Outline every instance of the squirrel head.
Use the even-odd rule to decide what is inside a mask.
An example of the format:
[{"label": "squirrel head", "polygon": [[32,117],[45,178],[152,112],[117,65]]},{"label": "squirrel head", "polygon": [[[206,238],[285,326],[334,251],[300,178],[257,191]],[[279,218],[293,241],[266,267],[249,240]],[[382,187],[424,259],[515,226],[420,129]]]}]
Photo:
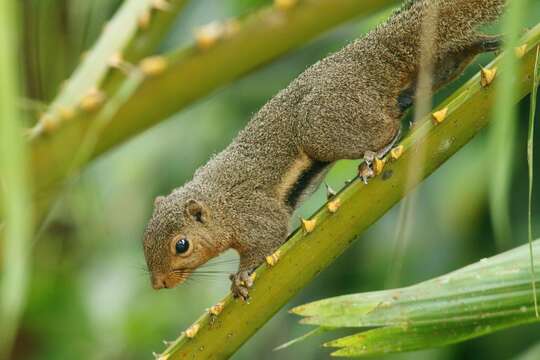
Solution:
[{"label": "squirrel head", "polygon": [[205,263],[210,259],[219,254],[219,236],[212,213],[206,202],[200,198],[196,198],[183,189],[178,189],[166,197],[160,196],[155,199],[153,214],[146,228],[143,244],[146,261],[151,275],[153,289],[171,288],[185,281],[196,268]]}]

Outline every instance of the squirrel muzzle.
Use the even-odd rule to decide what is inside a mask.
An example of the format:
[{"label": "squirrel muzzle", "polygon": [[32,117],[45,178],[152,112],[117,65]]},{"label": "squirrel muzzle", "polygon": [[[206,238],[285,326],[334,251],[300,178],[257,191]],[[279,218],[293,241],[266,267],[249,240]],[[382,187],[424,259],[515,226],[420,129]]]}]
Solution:
[{"label": "squirrel muzzle", "polygon": [[152,273],[151,278],[152,287],[156,290],[159,290],[165,288],[169,289],[173,288],[182,283],[187,279],[192,272],[192,270],[184,269],[180,269],[176,270],[173,270],[169,272],[164,274],[156,273]]}]

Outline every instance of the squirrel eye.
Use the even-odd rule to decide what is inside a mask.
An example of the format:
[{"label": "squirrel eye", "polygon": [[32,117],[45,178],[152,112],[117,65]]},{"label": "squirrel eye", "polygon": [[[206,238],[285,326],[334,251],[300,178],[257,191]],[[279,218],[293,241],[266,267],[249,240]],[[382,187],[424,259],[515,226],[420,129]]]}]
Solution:
[{"label": "squirrel eye", "polygon": [[188,251],[189,247],[189,242],[187,239],[183,238],[182,238],[178,240],[175,245],[175,249],[177,254],[182,254]]}]

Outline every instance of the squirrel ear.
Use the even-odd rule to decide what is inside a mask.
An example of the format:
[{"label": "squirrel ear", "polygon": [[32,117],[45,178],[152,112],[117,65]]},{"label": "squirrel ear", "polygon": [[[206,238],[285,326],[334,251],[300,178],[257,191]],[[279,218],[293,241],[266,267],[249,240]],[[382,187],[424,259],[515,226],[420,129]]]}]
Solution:
[{"label": "squirrel ear", "polygon": [[202,203],[196,200],[191,199],[187,201],[186,206],[186,211],[188,216],[201,223],[205,223],[207,220],[208,216],[208,212],[206,206]]},{"label": "squirrel ear", "polygon": [[164,196],[157,196],[154,201],[154,207],[156,207],[161,203],[162,203],[165,198]]}]

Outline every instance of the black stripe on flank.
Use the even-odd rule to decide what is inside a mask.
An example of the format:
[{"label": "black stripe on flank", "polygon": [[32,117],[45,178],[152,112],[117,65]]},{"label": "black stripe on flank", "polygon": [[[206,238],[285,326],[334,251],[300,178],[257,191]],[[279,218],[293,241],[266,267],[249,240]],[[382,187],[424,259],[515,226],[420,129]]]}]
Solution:
[{"label": "black stripe on flank", "polygon": [[402,113],[409,109],[413,104],[414,102],[415,89],[411,87],[402,91],[399,95],[397,100],[400,111]]},{"label": "black stripe on flank", "polygon": [[308,186],[311,185],[312,180],[324,170],[331,163],[327,162],[317,161],[313,161],[311,165],[302,172],[298,178],[289,191],[288,195],[286,199],[286,204],[292,208],[295,209],[297,205],[300,198]]}]

